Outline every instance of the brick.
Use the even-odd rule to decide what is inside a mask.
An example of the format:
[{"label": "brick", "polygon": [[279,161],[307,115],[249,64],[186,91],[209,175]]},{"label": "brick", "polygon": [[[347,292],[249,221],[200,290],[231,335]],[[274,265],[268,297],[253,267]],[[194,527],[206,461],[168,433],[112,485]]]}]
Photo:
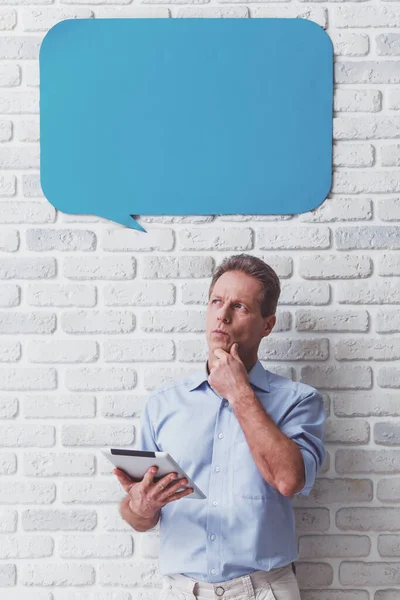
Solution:
[{"label": "brick", "polygon": [[333,145],[333,164],[337,167],[366,167],[374,165],[375,161],[375,148],[370,144],[354,144],[346,142],[338,142]]},{"label": "brick", "polygon": [[[0,59],[4,59],[8,60],[13,59],[26,59],[37,60],[39,56],[39,49],[42,41],[42,37],[36,36],[19,36],[17,35],[12,37],[2,36],[2,43],[0,51]],[[48,0],[39,0],[37,1],[44,4],[48,3]]]},{"label": "brick", "polygon": [[24,279],[38,279],[55,277],[56,273],[56,262],[54,258],[47,257],[39,258],[8,258],[0,258],[0,279],[9,279],[13,278]]},{"label": "brick", "polygon": [[400,499],[400,478],[393,478],[386,479],[382,479],[378,481],[376,496],[377,496],[377,499],[383,502],[398,502]]},{"label": "brick", "polygon": [[[39,95],[37,91],[15,90],[4,90],[0,92],[0,114],[39,114]],[[21,152],[18,152],[18,146],[9,150],[14,154],[10,161],[15,161],[15,168],[37,168],[37,148],[21,148]],[[28,166],[20,166],[21,162],[30,165]],[[7,167],[8,163],[5,163],[4,168],[13,168],[9,166]],[[0,157],[5,156],[0,153]],[[2,161],[6,160],[3,157]]]},{"label": "brick", "polygon": [[301,531],[316,532],[327,532],[330,526],[330,521],[329,510],[326,508],[295,508],[296,531],[301,532]]},{"label": "brick", "polygon": [[330,37],[333,43],[334,49],[334,54],[337,56],[364,56],[368,54],[369,50],[369,36],[362,34],[336,31],[330,34]]},{"label": "brick", "polygon": [[378,535],[378,551],[380,556],[387,557],[400,557],[400,535]]},{"label": "brick", "polygon": [[49,504],[55,501],[55,487],[54,483],[29,481],[3,481],[0,490],[0,504]]},{"label": "brick", "polygon": [[17,527],[18,521],[18,515],[17,511],[9,509],[0,509],[0,533],[10,533],[15,532]]},{"label": "brick", "polygon": [[333,578],[333,569],[329,564],[320,562],[309,563],[305,562],[297,562],[296,565],[297,577],[298,583],[301,589],[314,588],[319,588],[326,585],[331,585]]},{"label": "brick", "polygon": [[163,386],[164,385],[173,381],[193,374],[193,367],[192,365],[188,367],[183,366],[177,367],[158,367],[156,372],[154,368],[145,369],[143,380],[145,390],[151,391]]},{"label": "brick", "polygon": [[301,368],[301,381],[318,389],[350,389],[355,388],[364,389],[368,389],[372,387],[372,372],[370,367],[362,366],[353,366],[349,367],[331,365],[326,367],[320,366],[306,366]]},{"label": "brick", "polygon": [[400,428],[398,423],[386,422],[378,422],[374,424],[374,440],[376,444],[388,446],[393,446],[400,445]]},{"label": "brick", "polygon": [[143,282],[137,281],[134,285],[121,283],[122,284],[108,284],[103,288],[104,300],[105,306],[167,306],[175,304],[175,287],[173,284],[161,282]]},{"label": "brick", "polygon": [[58,339],[49,341],[34,341],[28,342],[27,351],[28,361],[35,363],[58,363],[93,362],[97,360],[99,355],[98,350],[98,345],[95,341],[89,340],[84,340],[80,341],[78,346],[75,340],[64,340]]},{"label": "brick", "polygon": [[141,327],[142,331],[170,333],[171,332],[181,333],[190,332],[205,332],[205,310],[193,310],[164,309],[162,310],[149,310],[142,313]]},{"label": "brick", "polygon": [[370,552],[371,544],[370,540],[368,536],[350,535],[331,535],[316,536],[308,535],[299,537],[299,559],[347,557],[351,558],[368,556]]},{"label": "brick", "polygon": [[122,585],[131,588],[148,588],[154,585],[159,578],[156,563],[147,561],[143,562],[112,562],[108,561],[101,564],[99,571],[99,581],[100,585],[109,586],[118,586]]},{"label": "brick", "polygon": [[[0,197],[15,196],[16,192],[16,178],[14,175],[7,173],[2,173],[0,176]],[[3,203],[0,203],[0,207],[1,205]]]},{"label": "brick", "polygon": [[338,288],[338,302],[341,304],[400,304],[400,288],[397,283],[393,281],[381,282],[374,281],[373,283],[367,282],[351,282],[351,287],[344,283]]},{"label": "brick", "polygon": [[298,215],[299,221],[316,222],[329,222],[367,220],[372,219],[372,202],[370,198],[339,197],[335,196],[334,198],[328,198],[317,208],[311,211]]},{"label": "brick", "polygon": [[40,202],[26,202],[18,199],[18,202],[12,201],[0,201],[0,223],[27,223],[31,224],[36,223],[54,223],[56,216],[56,212],[53,206],[46,201]]},{"label": "brick", "polygon": [[21,70],[19,65],[12,63],[4,63],[0,65],[0,87],[15,87],[20,85],[21,81]]},{"label": "brick", "polygon": [[18,141],[27,142],[39,142],[40,138],[40,128],[38,119],[31,119],[27,120],[18,120],[16,124],[15,131],[15,136]]},{"label": "brick", "polygon": [[7,363],[12,362],[16,362],[20,359],[21,355],[21,344],[18,342],[4,341],[0,341],[0,362],[5,362]]},{"label": "brick", "polygon": [[398,276],[400,273],[400,261],[398,255],[394,254],[385,254],[378,257],[378,266],[377,271],[380,276]]},{"label": "brick", "polygon": [[20,286],[16,285],[2,285],[0,288],[0,307],[5,308],[10,308],[14,307],[19,306],[20,302]]},{"label": "brick", "polygon": [[0,334],[50,334],[54,332],[56,328],[56,315],[52,313],[40,312],[33,312],[25,313],[14,311],[5,311],[0,314]]},{"label": "brick", "polygon": [[42,189],[41,189],[39,173],[32,173],[27,174],[22,174],[22,192],[24,197],[44,197]]},{"label": "brick", "polygon": [[174,231],[171,229],[150,229],[148,235],[143,236],[143,233],[131,230],[123,227],[113,229],[104,231],[101,242],[101,249],[108,251],[142,252],[157,251],[172,251],[174,248]]},{"label": "brick", "polygon": [[379,590],[375,592],[374,600],[400,600],[400,590],[392,589],[388,589],[386,590]]},{"label": "brick", "polygon": [[400,197],[396,197],[394,198],[388,198],[382,199],[378,201],[378,214],[379,218],[383,221],[400,221]]},{"label": "brick", "polygon": [[337,472],[342,474],[347,473],[396,473],[400,472],[400,465],[399,461],[400,455],[400,451],[396,450],[386,450],[340,449],[336,451],[336,468]]},{"label": "brick", "polygon": [[52,368],[48,369],[44,368],[0,368],[0,389],[5,390],[51,390],[57,388],[57,377],[56,370]]},{"label": "brick", "polygon": [[119,535],[100,534],[94,535],[84,534],[86,535],[76,535],[70,534],[66,535],[62,535],[59,541],[59,555],[64,558],[100,558],[132,556],[132,535],[120,533]]},{"label": "brick", "polygon": [[216,215],[216,220],[224,222],[242,222],[251,221],[262,222],[269,221],[267,222],[285,221],[293,219],[293,215],[273,215],[235,214],[231,214],[227,215]]},{"label": "brick", "polygon": [[195,250],[199,251],[204,250],[220,251],[235,250],[248,250],[253,248],[253,231],[249,228],[236,228],[232,227],[226,228],[218,228],[205,227],[201,228],[182,229],[178,233],[178,244],[181,251]]},{"label": "brick", "polygon": [[251,8],[251,18],[302,18],[313,21],[325,29],[327,26],[327,10],[324,8],[292,3],[290,6],[284,5],[273,5]]},{"label": "brick", "polygon": [[101,400],[100,412],[103,417],[130,418],[134,417],[139,418],[144,407],[148,397],[147,394],[139,395],[134,395],[130,394],[128,395],[106,395]]},{"label": "brick", "polygon": [[330,247],[330,231],[328,227],[292,227],[281,226],[281,227],[260,228],[258,232],[258,247],[261,249],[280,249],[284,250],[297,249],[324,249]]},{"label": "brick", "polygon": [[0,587],[6,587],[15,585],[16,581],[16,566],[12,564],[0,564]]},{"label": "brick", "polygon": [[95,579],[95,571],[93,566],[85,563],[65,563],[60,564],[47,562],[43,563],[22,564],[19,568],[19,580],[22,585],[29,586],[35,585],[40,586],[69,586],[92,585]]},{"label": "brick", "polygon": [[69,279],[82,280],[113,280],[132,279],[135,277],[136,265],[136,260],[132,257],[119,257],[117,258],[105,256],[82,256],[78,257],[68,257],[64,259],[63,266],[63,275]]},{"label": "brick", "polygon": [[15,473],[17,469],[17,458],[15,453],[7,452],[0,452],[0,475],[4,476],[5,475],[10,475]]},{"label": "brick", "polygon": [[400,89],[393,88],[389,90],[388,95],[387,105],[390,110],[400,110]]},{"label": "brick", "polygon": [[64,503],[96,503],[96,504],[121,501],[125,494],[116,478],[105,481],[77,481],[63,481],[61,488],[61,501]]},{"label": "brick", "polygon": [[15,252],[19,247],[19,232],[14,229],[9,229],[1,230],[0,228],[0,252]]},{"label": "brick", "polygon": [[400,227],[392,226],[369,226],[363,227],[340,227],[336,230],[335,235],[336,246],[339,250],[360,249],[400,249]]},{"label": "brick", "polygon": [[381,148],[381,165],[387,167],[393,167],[400,166],[400,145],[384,144]]},{"label": "brick", "polygon": [[27,87],[39,87],[39,61],[23,64],[23,81]]},{"label": "brick", "polygon": [[52,556],[54,549],[54,542],[52,538],[48,536],[22,535],[10,535],[8,536],[2,536],[2,543],[0,547],[0,558],[16,558],[20,559],[25,558],[39,558]]},{"label": "brick", "polygon": [[[369,592],[360,590],[326,589],[319,589],[321,590],[302,591],[302,600],[324,600],[370,600]],[[390,599],[389,598],[386,600],[395,600],[394,598]],[[379,600],[376,597],[375,600]]]},{"label": "brick", "polygon": [[10,147],[8,144],[7,147],[0,147],[0,169],[35,169],[39,168],[39,147],[27,146]]},{"label": "brick", "polygon": [[326,443],[333,443],[356,444],[364,444],[368,443],[370,436],[370,427],[368,422],[359,420],[349,419],[334,420],[328,419],[326,423]]},{"label": "brick", "polygon": [[295,340],[277,338],[273,339],[266,339],[265,344],[259,350],[259,358],[263,360],[294,361],[299,360],[322,361],[327,359],[329,355],[329,340],[325,338],[315,339],[301,339]]},{"label": "brick", "polygon": [[372,417],[400,416],[400,407],[397,394],[384,393],[377,391],[372,393],[356,392],[333,394],[332,399],[334,406],[334,412],[336,416],[341,417]]},{"label": "brick", "polygon": [[7,120],[0,120],[0,142],[5,142],[10,141],[13,135],[13,125],[11,121]]},{"label": "brick", "polygon": [[141,215],[141,224],[150,223],[169,224],[173,223],[180,224],[187,224],[208,223],[214,221],[214,215],[199,215],[187,216],[189,215],[181,216],[165,216]]},{"label": "brick", "polygon": [[92,251],[96,249],[96,236],[93,231],[83,230],[61,229],[28,229],[26,232],[26,242],[28,250],[35,251],[49,251],[53,250],[60,251]]},{"label": "brick", "polygon": [[[50,592],[39,590],[41,591],[33,590],[35,591],[29,590],[29,600],[53,600],[53,596]],[[21,588],[17,587],[18,588],[8,589],[7,592],[7,600],[20,600],[20,594]]]},{"label": "brick", "polygon": [[71,453],[43,453],[31,452],[24,455],[23,472],[25,476],[44,477],[72,476],[93,475],[95,472],[95,458],[93,454]]},{"label": "brick", "polygon": [[22,413],[25,418],[49,418],[53,419],[66,418],[89,418],[95,416],[95,397],[90,395],[76,394],[71,395],[58,393],[55,395],[49,395],[25,396],[22,405]]},{"label": "brick", "polygon": [[398,61],[392,60],[371,61],[338,61],[335,63],[334,74],[336,84],[359,84],[400,83],[400,75],[398,71]]},{"label": "brick", "polygon": [[66,19],[75,19],[73,18],[85,19],[95,16],[92,10],[85,8],[72,8],[62,7],[52,8],[48,7],[44,8],[26,9],[21,11],[22,27],[24,31],[30,31],[34,32],[39,31],[47,31],[53,27],[57,23]]},{"label": "brick", "polygon": [[371,27],[375,28],[380,27],[396,27],[400,26],[400,16],[396,8],[392,8],[384,5],[366,5],[362,6],[358,5],[350,6],[342,5],[338,5],[335,17],[335,26],[341,28],[360,28]]},{"label": "brick", "polygon": [[107,362],[118,362],[169,361],[173,360],[175,355],[174,348],[174,342],[170,340],[142,339],[128,340],[121,340],[106,340],[104,343],[104,360]]},{"label": "brick", "polygon": [[[379,112],[382,107],[382,91],[371,89],[357,89],[337,88],[334,93],[334,108],[335,112]],[[368,37],[366,36],[359,36],[356,34],[346,34],[342,33],[342,35],[361,37]]]},{"label": "brick", "polygon": [[385,310],[377,312],[375,318],[375,328],[378,333],[394,333],[400,331],[400,315],[398,309],[385,309]]},{"label": "brick", "polygon": [[8,31],[12,30],[16,27],[17,21],[17,15],[16,11],[8,8],[4,9],[2,8],[0,11],[0,31]]},{"label": "brick", "polygon": [[85,310],[71,311],[62,313],[61,318],[61,326],[64,331],[71,334],[89,334],[100,333],[115,334],[130,333],[135,329],[136,321],[135,316],[132,312],[111,310],[110,311],[94,310],[87,311]]},{"label": "brick", "polygon": [[388,339],[376,338],[358,339],[348,339],[337,342],[335,346],[335,356],[336,360],[375,360],[380,361],[395,360],[400,358],[400,338],[394,338]]},{"label": "brick", "polygon": [[214,267],[214,259],[210,257],[188,256],[173,257],[147,256],[143,256],[141,264],[141,274],[143,278],[148,279],[183,278],[203,278],[212,276]]},{"label": "brick", "polygon": [[325,282],[302,283],[294,282],[283,282],[281,289],[281,294],[279,300],[279,306],[284,305],[325,305],[329,303],[330,299],[330,285]]},{"label": "brick", "polygon": [[95,17],[98,18],[169,18],[170,14],[170,10],[164,7],[150,6],[138,6],[129,5],[125,6],[94,6]]},{"label": "brick", "polygon": [[339,565],[339,579],[342,584],[346,585],[350,584],[355,585],[381,585],[400,584],[400,563],[369,562],[345,561]]},{"label": "brick", "polygon": [[378,386],[384,388],[393,388],[397,389],[400,388],[400,370],[393,367],[384,367],[379,370],[376,379]]},{"label": "brick", "polygon": [[333,331],[342,332],[368,332],[369,318],[368,312],[363,310],[353,311],[331,310],[326,309],[322,310],[315,309],[311,310],[304,309],[302,310],[297,310],[295,314],[296,320],[295,327],[297,331],[314,331],[329,332]]},{"label": "brick", "polygon": [[351,508],[342,508],[337,511],[336,516],[336,524],[339,529],[345,531],[349,530],[366,532],[367,531],[400,531],[400,523],[398,519],[398,511],[396,508],[380,507],[353,507]]},{"label": "brick", "polygon": [[[187,7],[178,9],[175,16],[178,18],[245,18],[249,16],[249,10],[246,6],[234,7],[203,7],[197,6],[195,7]],[[223,2],[227,0],[219,0]]]},{"label": "brick", "polygon": [[71,530],[90,531],[94,529],[97,523],[97,514],[95,510],[79,509],[71,510],[49,509],[27,509],[22,512],[21,518],[22,526],[25,531],[33,530],[46,531],[67,531]]},{"label": "brick", "polygon": [[300,257],[299,270],[300,276],[306,279],[344,279],[368,277],[372,272],[372,261],[368,256],[348,254],[349,255],[328,255],[324,254],[321,256],[313,256],[309,255]]},{"label": "brick", "polygon": [[[109,531],[132,531],[132,529],[128,523],[122,519],[120,513],[119,508],[114,505],[109,506],[105,506],[103,511],[104,515],[102,524],[104,530]],[[155,529],[159,528],[158,524]]]},{"label": "brick", "polygon": [[28,285],[26,292],[27,301],[30,305],[43,307],[47,306],[56,307],[95,307],[97,300],[96,287],[84,284],[55,284],[47,282],[43,284],[34,284]]},{"label": "brick", "polygon": [[126,446],[132,444],[135,438],[133,425],[107,425],[99,424],[95,425],[80,424],[76,425],[62,425],[62,446]]},{"label": "brick", "polygon": [[370,502],[373,498],[373,486],[371,481],[367,479],[333,479],[318,477],[308,497],[297,496],[295,502],[295,506],[307,506],[305,507],[324,505],[334,503],[343,504],[357,502]]},{"label": "brick", "polygon": [[[370,116],[358,116],[342,116],[334,118],[333,123],[333,135],[335,140],[362,140],[400,137],[400,117]],[[373,163],[373,150],[370,150],[369,154],[364,154],[364,160],[368,166]],[[364,166],[363,164],[349,166]],[[366,160],[369,155],[370,161]],[[345,163],[341,166],[347,166]],[[361,149],[365,146],[361,145]]]},{"label": "brick", "polygon": [[115,367],[111,368],[91,367],[82,367],[84,368],[68,369],[66,373],[66,386],[69,391],[107,391],[133,389],[136,385],[136,372],[132,369]]},{"label": "brick", "polygon": [[7,425],[0,425],[0,446],[5,447],[9,447],[13,446],[20,447],[32,447],[30,446],[46,447],[53,446],[55,442],[55,430],[53,426],[47,425],[18,425],[11,424]]},{"label": "brick", "polygon": [[377,55],[384,56],[393,56],[400,55],[400,34],[396,33],[387,33],[376,36],[376,51]]},{"label": "brick", "polygon": [[14,397],[1,395],[0,400],[0,419],[11,419],[17,416],[18,412],[18,399]]}]

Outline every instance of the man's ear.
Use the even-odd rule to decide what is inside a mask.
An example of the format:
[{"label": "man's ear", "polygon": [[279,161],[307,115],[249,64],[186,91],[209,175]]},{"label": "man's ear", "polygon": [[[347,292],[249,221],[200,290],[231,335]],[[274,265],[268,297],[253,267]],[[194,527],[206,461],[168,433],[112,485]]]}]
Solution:
[{"label": "man's ear", "polygon": [[269,335],[275,325],[276,321],[276,315],[274,314],[265,318],[264,323],[264,328],[263,337],[265,337]]}]

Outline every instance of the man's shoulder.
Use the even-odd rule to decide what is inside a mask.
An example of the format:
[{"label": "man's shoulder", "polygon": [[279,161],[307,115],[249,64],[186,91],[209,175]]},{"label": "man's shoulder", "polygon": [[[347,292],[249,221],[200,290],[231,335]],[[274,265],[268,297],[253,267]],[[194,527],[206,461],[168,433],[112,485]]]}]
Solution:
[{"label": "man's shoulder", "polygon": [[269,371],[268,374],[269,382],[271,391],[280,392],[278,391],[282,390],[282,392],[289,393],[295,397],[299,398],[299,399],[315,395],[322,396],[320,392],[317,389],[310,385],[302,382],[292,380],[286,377],[273,373]]}]

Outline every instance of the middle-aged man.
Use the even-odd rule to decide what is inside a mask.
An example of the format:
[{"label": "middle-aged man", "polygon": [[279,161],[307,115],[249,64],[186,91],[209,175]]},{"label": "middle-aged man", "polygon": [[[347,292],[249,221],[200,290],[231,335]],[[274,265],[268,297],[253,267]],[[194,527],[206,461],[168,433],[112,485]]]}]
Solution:
[{"label": "middle-aged man", "polygon": [[134,481],[119,469],[113,470],[127,494],[120,506],[121,516],[137,531],[145,531],[154,527],[160,519],[160,545],[159,566],[163,584],[160,600],[218,599],[227,600],[299,600],[300,596],[294,563],[297,557],[294,512],[290,498],[298,493],[308,495],[325,457],[324,443],[326,415],[321,394],[311,386],[276,375],[264,368],[258,358],[260,341],[271,333],[276,321],[275,311],[280,293],[280,283],[275,271],[259,258],[242,254],[225,259],[215,272],[210,285],[206,319],[208,358],[202,370],[178,381],[174,381],[151,393],[141,417],[141,450],[168,452],[208,497],[202,500],[185,498],[193,489],[181,489],[187,481],[177,478],[173,472],[155,481],[156,471],[149,469],[141,481]]}]

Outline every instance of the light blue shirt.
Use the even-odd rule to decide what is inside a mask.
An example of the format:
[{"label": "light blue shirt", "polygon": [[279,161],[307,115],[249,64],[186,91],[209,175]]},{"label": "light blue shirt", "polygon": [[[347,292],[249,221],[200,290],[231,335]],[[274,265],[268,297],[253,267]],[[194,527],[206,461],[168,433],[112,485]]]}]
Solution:
[{"label": "light blue shirt", "polygon": [[[162,575],[181,573],[200,581],[215,583],[232,579],[257,570],[268,570],[286,565],[297,559],[294,512],[290,498],[282,495],[260,475],[239,422],[229,402],[220,397],[208,384],[207,362],[202,370],[181,380],[170,383],[151,393],[141,416],[141,450],[168,452],[187,473],[208,498],[200,500],[184,498],[168,503],[161,509],[159,570]],[[299,493],[308,496],[325,456],[324,444],[326,415],[321,394],[311,386],[284,378],[266,370],[258,360],[248,374],[251,386],[265,410],[284,434],[298,444],[304,460],[305,470],[305,486]]]}]

